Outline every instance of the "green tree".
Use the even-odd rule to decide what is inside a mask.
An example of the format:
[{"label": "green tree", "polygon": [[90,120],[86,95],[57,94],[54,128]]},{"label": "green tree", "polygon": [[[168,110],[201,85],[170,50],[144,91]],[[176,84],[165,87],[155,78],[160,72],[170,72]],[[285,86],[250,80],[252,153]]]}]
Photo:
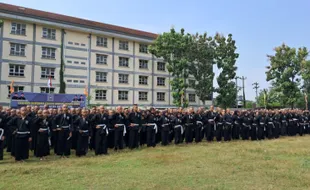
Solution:
[{"label": "green tree", "polygon": [[286,45],[282,44],[281,46],[275,48],[275,55],[268,55],[270,63],[269,69],[266,73],[267,77],[267,81],[271,81],[275,87],[276,90],[282,93],[282,101],[283,105],[288,105],[293,108],[298,99],[298,95],[300,94],[300,80],[301,68],[307,57],[306,48],[300,48],[297,50]]},{"label": "green tree", "polygon": [[268,90],[269,89],[264,89],[260,91],[257,100],[259,108],[260,107],[265,107],[265,103],[264,96],[265,96],[264,94],[266,93],[266,106],[267,108],[271,108],[282,107],[283,105],[281,101],[282,96],[283,96],[281,92],[279,92],[274,88],[273,87]]},{"label": "green tree", "polygon": [[173,28],[168,32],[164,33],[158,36],[158,37],[154,42],[149,48],[150,52],[157,57],[161,57],[166,61],[168,70],[172,75],[172,79],[170,82],[173,91],[172,95],[173,97],[173,101],[176,106],[181,106],[186,107],[188,103],[185,93],[188,86],[186,82],[189,75],[188,70],[190,59],[190,49],[192,41],[192,37],[190,34],[186,34],[183,28],[180,32],[176,32]]},{"label": "green tree", "polygon": [[195,89],[196,94],[203,103],[204,106],[207,99],[209,99],[210,95],[213,91],[213,82],[214,76],[213,67],[215,55],[215,42],[213,38],[204,33],[203,35],[196,34],[193,38],[193,41],[191,51],[191,64],[189,68],[190,74],[193,75],[196,81],[191,87]]},{"label": "green tree", "polygon": [[61,43],[61,61],[60,65],[59,78],[60,86],[59,93],[65,94],[66,84],[64,80],[64,72],[65,68],[64,59],[64,36],[65,32],[63,28],[62,30]]},{"label": "green tree", "polygon": [[232,34],[229,34],[227,38],[217,33],[215,36],[216,45],[216,49],[215,51],[216,55],[215,57],[215,61],[219,70],[221,71],[218,77],[217,78],[218,87],[216,90],[217,94],[218,92],[217,100],[219,104],[220,105],[224,108],[230,107],[230,106],[234,105],[236,97],[236,91],[237,93],[235,82],[233,81],[236,76],[236,71],[237,69],[236,64],[236,60],[239,56],[239,54],[235,52],[237,48],[235,44],[235,40],[232,39]]}]

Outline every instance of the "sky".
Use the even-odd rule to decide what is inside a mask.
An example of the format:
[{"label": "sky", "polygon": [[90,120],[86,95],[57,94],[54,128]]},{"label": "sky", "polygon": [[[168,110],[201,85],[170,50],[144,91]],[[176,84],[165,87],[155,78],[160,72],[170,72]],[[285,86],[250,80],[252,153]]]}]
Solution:
[{"label": "sky", "polygon": [[[218,32],[224,35],[232,34],[237,46],[239,55],[237,62],[237,76],[246,76],[245,85],[246,99],[255,100],[255,91],[252,85],[254,82],[258,82],[261,89],[269,87],[265,73],[268,63],[267,54],[272,56],[274,47],[279,46],[283,43],[296,48],[304,46],[310,48],[310,10],[310,0],[212,0],[193,0],[189,1],[183,0],[96,0],[55,0],[51,1],[33,0],[0,0],[0,2],[6,3],[72,16],[137,29],[155,33],[160,33],[169,31],[172,26],[178,30],[184,28],[187,33],[202,33],[207,32],[210,36]],[[241,80],[237,83],[241,84]]]}]

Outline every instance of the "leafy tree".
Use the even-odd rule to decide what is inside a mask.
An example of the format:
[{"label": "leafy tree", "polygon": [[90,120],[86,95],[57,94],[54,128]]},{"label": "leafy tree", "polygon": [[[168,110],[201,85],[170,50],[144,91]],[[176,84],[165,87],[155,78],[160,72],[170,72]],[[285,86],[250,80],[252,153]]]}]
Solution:
[{"label": "leafy tree", "polygon": [[265,107],[265,103],[264,96],[265,96],[264,94],[266,93],[266,107],[269,108],[282,107],[283,105],[281,101],[281,99],[283,95],[274,88],[270,88],[268,91],[268,89],[264,89],[260,91],[257,100],[259,108],[260,107]]},{"label": "leafy tree", "polygon": [[213,91],[213,82],[214,76],[213,67],[215,55],[215,42],[213,38],[204,33],[203,35],[196,34],[193,38],[193,41],[191,51],[191,64],[189,68],[190,74],[194,76],[196,83],[191,87],[195,89],[196,94],[203,103],[204,106],[207,99],[209,99],[210,95]]},{"label": "leafy tree", "polygon": [[65,32],[66,31],[62,30],[61,43],[61,61],[59,74],[60,86],[59,93],[65,94],[66,84],[64,80],[64,72],[65,68],[63,67],[65,67],[64,60],[64,36]]},{"label": "leafy tree", "polygon": [[190,49],[192,41],[192,37],[190,34],[186,34],[183,28],[180,32],[176,32],[173,28],[169,31],[171,32],[164,33],[158,36],[158,37],[154,42],[149,48],[150,52],[157,57],[162,57],[168,63],[167,67],[168,71],[172,74],[172,79],[170,82],[173,91],[172,95],[173,97],[173,101],[176,106],[181,106],[186,107],[188,102],[185,93],[188,86],[186,82],[189,74],[188,71],[188,64],[190,61]]},{"label": "leafy tree", "polygon": [[218,92],[217,100],[220,105],[224,108],[231,106],[235,103],[236,95],[237,90],[236,89],[235,83],[233,80],[236,76],[236,69],[237,71],[236,63],[236,59],[240,56],[238,55],[240,54],[236,53],[237,46],[236,48],[235,42],[232,38],[232,34],[229,34],[227,38],[217,33],[215,36],[216,48],[215,52],[216,56],[215,57],[215,61],[219,70],[221,71],[218,77],[217,76],[218,87],[216,90],[217,94]]},{"label": "leafy tree", "polygon": [[282,105],[289,105],[293,108],[298,99],[300,92],[300,83],[301,79],[300,76],[301,72],[301,68],[306,59],[308,54],[306,48],[300,48],[297,50],[286,45],[285,43],[280,46],[275,48],[275,55],[268,55],[270,63],[269,69],[266,73],[267,77],[267,81],[271,81],[275,87],[277,91],[282,93],[281,100],[282,98]]}]

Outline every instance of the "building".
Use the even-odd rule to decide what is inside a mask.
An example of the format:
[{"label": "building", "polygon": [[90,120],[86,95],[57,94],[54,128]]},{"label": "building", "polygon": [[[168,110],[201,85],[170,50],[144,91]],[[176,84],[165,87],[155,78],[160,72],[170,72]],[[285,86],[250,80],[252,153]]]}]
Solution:
[{"label": "building", "polygon": [[[91,98],[91,104],[105,104],[113,107],[118,105],[129,106],[135,103],[144,106],[167,107],[173,106],[172,94],[169,82],[170,76],[163,60],[148,53],[148,46],[156,38],[157,34],[76,18],[7,4],[0,3],[0,17],[2,24],[0,31],[0,105],[9,105],[9,88],[11,81],[14,81],[14,87],[15,91],[50,93],[59,92],[59,76],[61,56],[63,56],[65,68],[64,77],[66,84],[66,94],[83,94],[86,85]],[[192,88],[187,93],[190,105],[195,106],[202,105]],[[51,75],[53,88],[47,88],[47,82]]]}]

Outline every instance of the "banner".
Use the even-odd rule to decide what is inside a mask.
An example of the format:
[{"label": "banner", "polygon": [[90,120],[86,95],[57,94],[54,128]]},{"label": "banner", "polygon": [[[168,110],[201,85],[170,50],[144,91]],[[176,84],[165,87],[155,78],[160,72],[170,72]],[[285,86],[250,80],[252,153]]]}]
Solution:
[{"label": "banner", "polygon": [[77,94],[53,94],[41,93],[19,92],[15,92],[17,93],[12,93],[11,98],[11,107],[14,108],[19,108],[21,107],[30,105],[31,106],[38,106],[42,108],[46,105],[50,108],[59,108],[64,104],[65,104],[70,108],[81,108],[85,107],[86,98],[85,95]]}]

